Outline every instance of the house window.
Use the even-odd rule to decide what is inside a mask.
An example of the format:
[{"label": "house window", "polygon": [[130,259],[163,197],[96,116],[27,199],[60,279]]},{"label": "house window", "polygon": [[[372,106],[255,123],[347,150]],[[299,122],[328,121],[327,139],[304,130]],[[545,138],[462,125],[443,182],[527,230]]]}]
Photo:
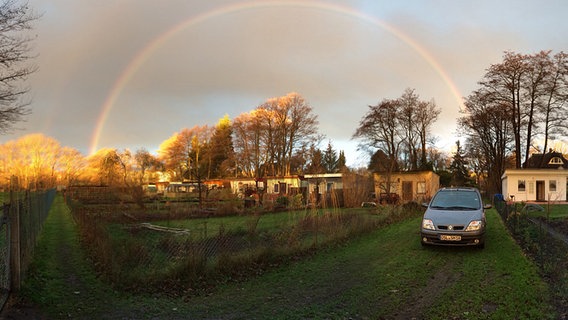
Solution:
[{"label": "house window", "polygon": [[417,182],[417,194],[425,194],[426,192],[426,183],[424,182]]},{"label": "house window", "polygon": [[279,193],[279,184],[277,183],[275,184],[274,185],[274,193]]},{"label": "house window", "polygon": [[563,165],[563,162],[561,158],[557,157],[553,157],[549,162],[549,164],[556,165]]},{"label": "house window", "polygon": [[525,180],[518,180],[518,191],[520,192],[524,192],[525,190]]},{"label": "house window", "polygon": [[556,192],[556,180],[550,180],[549,183],[549,191],[552,192]]}]

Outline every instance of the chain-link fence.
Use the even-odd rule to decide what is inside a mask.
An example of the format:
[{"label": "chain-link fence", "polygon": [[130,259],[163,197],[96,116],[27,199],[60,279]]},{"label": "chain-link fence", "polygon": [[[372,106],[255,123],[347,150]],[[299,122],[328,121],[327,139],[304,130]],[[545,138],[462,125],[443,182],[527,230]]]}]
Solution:
[{"label": "chain-link fence", "polygon": [[0,309],[3,307],[8,298],[10,292],[14,290],[18,290],[28,267],[32,260],[37,239],[47,216],[56,194],[56,189],[46,191],[30,192],[31,191],[10,192],[9,197],[5,197],[0,216]]},{"label": "chain-link fence", "polygon": [[[368,209],[364,208],[345,211],[335,207],[319,209],[314,208],[286,211],[279,210],[267,211],[263,208],[234,207],[231,214],[226,206],[237,203],[226,199],[221,205],[214,207],[212,202],[200,208],[191,202],[165,200],[161,202],[147,202],[142,206],[112,188],[81,188],[68,188],[66,195],[66,200],[81,234],[81,239],[100,274],[119,288],[139,290],[198,290],[208,283],[259,272],[270,266],[311,253],[315,250],[356,235],[365,233],[384,225],[423,214],[421,207],[400,206]],[[120,200],[110,203],[111,196]]]},{"label": "chain-link fence", "polygon": [[2,206],[2,210],[0,220],[0,309],[5,303],[8,297],[10,290],[10,231],[8,222],[9,212],[9,205],[6,204]]}]

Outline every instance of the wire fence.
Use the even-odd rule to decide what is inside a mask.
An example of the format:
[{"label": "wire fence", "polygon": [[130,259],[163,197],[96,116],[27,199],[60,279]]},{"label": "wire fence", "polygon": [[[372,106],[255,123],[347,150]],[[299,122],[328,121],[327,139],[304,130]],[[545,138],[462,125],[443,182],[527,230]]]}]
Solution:
[{"label": "wire fence", "polygon": [[19,290],[21,283],[24,279],[24,276],[33,258],[34,250],[36,243],[56,194],[56,190],[53,189],[45,191],[22,191],[18,192],[12,191],[5,197],[0,218],[0,309],[4,306],[9,296],[10,292]]},{"label": "wire fence", "polygon": [[[65,199],[79,230],[84,245],[99,273],[120,289],[135,290],[182,290],[178,292],[198,290],[209,283],[246,274],[254,274],[288,259],[294,259],[348,238],[375,230],[381,226],[421,214],[421,206],[414,208],[399,206],[342,210],[337,207],[268,210],[264,207],[248,207],[241,201],[224,199],[215,206],[214,202],[200,207],[189,201],[146,202],[143,207],[114,188],[73,187],[66,190]],[[291,200],[288,205],[294,206]]]}]

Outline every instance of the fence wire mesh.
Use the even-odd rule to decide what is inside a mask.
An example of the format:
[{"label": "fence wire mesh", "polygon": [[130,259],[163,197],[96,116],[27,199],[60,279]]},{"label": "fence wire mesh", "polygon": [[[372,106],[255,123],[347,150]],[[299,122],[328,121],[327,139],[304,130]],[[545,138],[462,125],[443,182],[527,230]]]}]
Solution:
[{"label": "fence wire mesh", "polygon": [[9,205],[3,205],[0,220],[0,309],[5,303],[8,297],[10,290],[10,237],[8,219],[9,209]]},{"label": "fence wire mesh", "polygon": [[48,214],[56,194],[56,190],[52,189],[47,191],[29,192],[31,191],[10,192],[9,196],[5,196],[0,219],[0,310],[4,306],[12,290],[18,289],[32,260],[35,246],[45,220]]}]

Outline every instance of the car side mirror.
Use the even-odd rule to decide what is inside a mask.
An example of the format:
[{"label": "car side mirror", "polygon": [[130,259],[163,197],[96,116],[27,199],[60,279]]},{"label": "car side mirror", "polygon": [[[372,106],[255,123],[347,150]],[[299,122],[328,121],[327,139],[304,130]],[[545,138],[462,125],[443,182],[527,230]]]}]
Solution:
[{"label": "car side mirror", "polygon": [[428,203],[422,203],[422,207],[428,208],[426,207],[428,207]]}]

